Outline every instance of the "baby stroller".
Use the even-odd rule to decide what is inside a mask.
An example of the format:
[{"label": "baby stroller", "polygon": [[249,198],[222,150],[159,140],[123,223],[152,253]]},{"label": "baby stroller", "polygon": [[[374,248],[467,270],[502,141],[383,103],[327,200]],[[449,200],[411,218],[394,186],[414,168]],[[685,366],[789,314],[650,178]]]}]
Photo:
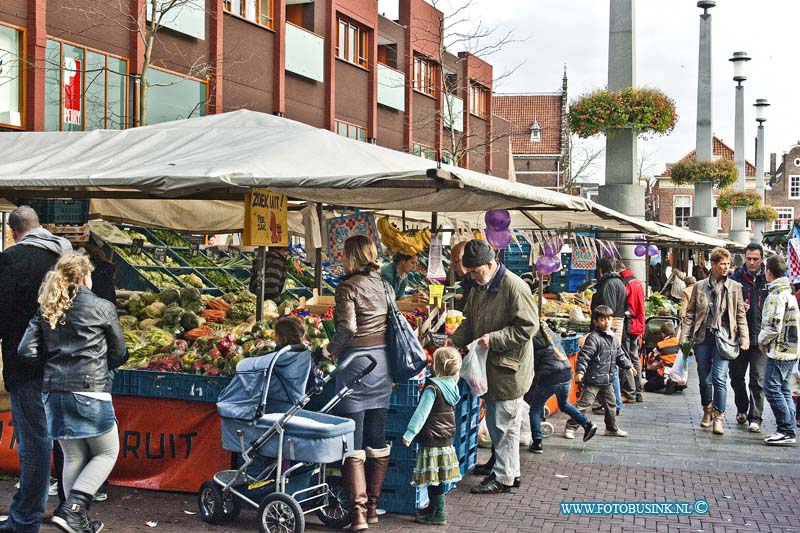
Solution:
[{"label": "baby stroller", "polygon": [[[342,398],[347,396],[376,365],[376,361],[367,353],[356,353],[305,393],[306,384],[313,361],[310,351],[291,352],[288,346],[271,354],[241,361],[233,380],[220,395],[217,406],[222,422],[222,443],[224,449],[241,453],[243,464],[236,470],[226,470],[216,473],[212,479],[203,483],[198,494],[198,503],[201,516],[208,523],[219,525],[236,519],[244,502],[258,510],[259,529],[262,533],[269,532],[302,533],[305,525],[304,515],[314,512],[327,527],[343,528],[350,519],[344,507],[341,481],[326,480],[326,464],[341,462],[353,449],[355,424],[352,420],[327,414]],[[337,374],[361,357],[366,357],[371,361],[318,412],[305,411],[303,407]],[[258,464],[269,463],[263,468]]]},{"label": "baby stroller", "polygon": [[[642,345],[640,354],[642,367],[644,374],[645,362],[647,359],[647,355],[651,353],[662,339],[661,334],[661,328],[664,323],[672,323],[674,327],[676,336],[680,338],[680,318],[673,316],[652,316],[646,319]],[[685,368],[684,363],[678,365],[676,361],[676,365],[672,368],[677,371]],[[686,388],[686,383],[681,381],[677,381],[680,387],[676,390],[682,390]],[[668,391],[672,390],[672,385],[668,385]]]}]

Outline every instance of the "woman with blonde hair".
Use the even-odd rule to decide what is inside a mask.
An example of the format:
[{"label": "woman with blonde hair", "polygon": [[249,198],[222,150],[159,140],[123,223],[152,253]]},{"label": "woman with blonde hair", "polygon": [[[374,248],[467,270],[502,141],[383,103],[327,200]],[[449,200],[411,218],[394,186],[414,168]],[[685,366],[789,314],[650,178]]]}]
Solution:
[{"label": "woman with blonde hair", "polygon": [[58,440],[64,454],[63,482],[66,501],[61,503],[52,517],[53,524],[66,533],[94,533],[103,528],[102,522],[89,522],[87,511],[94,495],[113,469],[119,450],[118,432],[110,391],[109,371],[123,364],[127,359],[127,351],[115,305],[92,294],[92,268],[89,258],[82,254],[71,253],[62,257],[46,276],[39,293],[39,310],[30,323],[20,345],[18,355],[25,362],[43,367],[43,391],[50,438]]},{"label": "woman with blonde hair", "polygon": [[[357,352],[369,352],[377,362],[377,366],[363,378],[362,384],[337,405],[338,413],[355,421],[356,425],[353,454],[345,460],[342,469],[342,477],[349,499],[352,531],[368,529],[368,523],[378,523],[377,506],[388,467],[390,448],[387,444],[385,433],[386,419],[392,387],[392,381],[386,347],[386,334],[388,310],[387,293],[393,301],[395,292],[382,281],[377,260],[377,250],[373,242],[364,235],[349,237],[345,242],[343,260],[345,273],[336,289],[334,319],[337,331],[327,346],[327,354],[337,356],[340,364]],[[336,376],[336,385],[339,390],[368,364],[366,358],[361,358]]]}]

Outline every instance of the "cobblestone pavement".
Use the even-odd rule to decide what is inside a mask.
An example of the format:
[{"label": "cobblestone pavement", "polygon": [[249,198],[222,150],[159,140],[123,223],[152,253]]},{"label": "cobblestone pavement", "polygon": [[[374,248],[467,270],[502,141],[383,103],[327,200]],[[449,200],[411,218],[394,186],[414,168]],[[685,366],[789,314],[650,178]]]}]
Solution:
[{"label": "cobblestone pavement", "polygon": [[[372,530],[392,532],[422,531],[517,532],[677,531],[696,532],[761,531],[800,531],[800,447],[777,448],[762,445],[763,434],[753,434],[736,424],[732,390],[730,394],[725,435],[720,437],[698,426],[701,413],[695,375],[688,391],[670,396],[646,394],[645,403],[625,406],[618,425],[631,433],[627,439],[598,436],[584,445],[580,438],[569,440],[561,438],[564,419],[560,414],[552,418],[557,433],[544,441],[545,454],[535,456],[522,449],[522,487],[507,495],[477,496],[468,492],[481,478],[469,475],[448,497],[448,526],[439,528],[416,525],[407,515],[386,515]],[[246,509],[234,523],[216,528],[203,523],[196,514],[197,508],[194,495],[110,487],[108,501],[93,505],[92,514],[106,522],[107,531],[158,531],[168,533],[199,531],[259,531],[255,512]],[[685,516],[564,516],[559,503],[581,501],[626,502],[692,502],[705,498],[709,508],[708,514]],[[6,509],[12,496],[14,480],[0,480],[0,509]],[[765,432],[775,430],[772,414],[768,404],[765,408]],[[309,518],[307,529],[315,532],[325,530],[315,518]],[[144,525],[149,519],[158,523],[153,529]],[[481,461],[489,454],[482,450]],[[55,530],[47,525],[42,530]]]}]

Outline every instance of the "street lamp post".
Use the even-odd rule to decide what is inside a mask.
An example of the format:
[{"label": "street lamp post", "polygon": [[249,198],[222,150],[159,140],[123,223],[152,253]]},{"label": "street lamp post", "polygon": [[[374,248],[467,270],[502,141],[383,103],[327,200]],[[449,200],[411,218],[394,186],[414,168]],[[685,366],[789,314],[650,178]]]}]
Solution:
[{"label": "street lamp post", "polygon": [[[770,104],[764,99],[757,99],[754,105],[756,109],[757,133],[756,172],[756,190],[760,197],[763,203],[765,203],[764,155],[765,154],[764,139],[764,123],[767,119],[767,109]],[[765,229],[765,220],[755,220],[753,223],[753,242],[760,244],[763,238],[763,233]]]},{"label": "street lamp post", "polygon": [[[696,147],[696,161],[711,161],[713,157],[712,138],[712,53],[711,25],[712,17],[709,10],[717,5],[714,0],[702,0],[697,2],[697,6],[704,11],[700,16],[699,37],[697,94]],[[695,230],[713,235],[717,233],[717,220],[713,215],[714,201],[712,181],[704,181],[695,184],[694,191],[692,217],[689,222],[690,227]]]},{"label": "street lamp post", "polygon": [[[747,79],[746,72],[746,63],[751,59],[746,52],[734,52],[730,60],[734,66],[734,73],[733,80],[737,83],[735,97],[735,133],[734,162],[738,170],[738,178],[733,189],[738,192],[744,192],[746,187],[744,116],[744,89],[743,82]],[[737,207],[732,207],[730,239],[744,245],[748,244],[750,240],[746,226],[746,207]]]}]

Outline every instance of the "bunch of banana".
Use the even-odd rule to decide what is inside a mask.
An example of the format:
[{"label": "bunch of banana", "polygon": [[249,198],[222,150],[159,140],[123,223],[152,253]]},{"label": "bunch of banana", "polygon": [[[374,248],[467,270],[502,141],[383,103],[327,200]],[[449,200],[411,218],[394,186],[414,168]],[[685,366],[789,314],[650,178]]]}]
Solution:
[{"label": "bunch of banana", "polygon": [[429,247],[431,239],[431,233],[429,229],[425,228],[421,230],[414,230],[407,232],[403,232],[389,221],[388,217],[380,217],[376,223],[383,244],[394,252],[398,252],[408,255],[415,255],[423,252]]}]

